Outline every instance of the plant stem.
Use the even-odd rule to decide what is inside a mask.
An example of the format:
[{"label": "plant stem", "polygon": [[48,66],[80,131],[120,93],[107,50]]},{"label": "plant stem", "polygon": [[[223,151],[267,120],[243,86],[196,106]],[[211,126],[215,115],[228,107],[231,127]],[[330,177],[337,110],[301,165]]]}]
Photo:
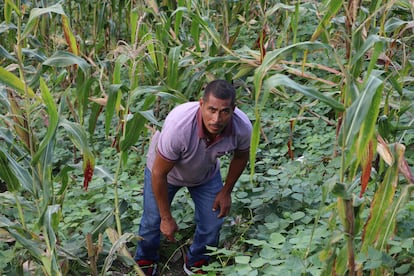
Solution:
[{"label": "plant stem", "polygon": [[120,218],[119,204],[118,185],[118,178],[121,166],[122,159],[122,155],[123,151],[122,150],[119,154],[119,156],[118,163],[113,182],[114,188],[114,214],[116,222],[117,231],[120,237],[122,234],[122,230]]},{"label": "plant stem", "polygon": [[15,192],[13,192],[13,195],[15,199],[16,204],[18,211],[19,216],[21,221],[22,227],[26,230],[27,228],[26,227],[25,218],[23,212],[23,210],[21,206],[20,201]]}]

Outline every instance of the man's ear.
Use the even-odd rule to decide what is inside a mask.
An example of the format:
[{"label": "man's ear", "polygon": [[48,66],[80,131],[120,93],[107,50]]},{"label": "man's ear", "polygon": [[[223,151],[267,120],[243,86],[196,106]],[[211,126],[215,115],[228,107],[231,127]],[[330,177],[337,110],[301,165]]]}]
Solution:
[{"label": "man's ear", "polygon": [[204,103],[202,96],[199,101],[200,106],[201,108]]}]

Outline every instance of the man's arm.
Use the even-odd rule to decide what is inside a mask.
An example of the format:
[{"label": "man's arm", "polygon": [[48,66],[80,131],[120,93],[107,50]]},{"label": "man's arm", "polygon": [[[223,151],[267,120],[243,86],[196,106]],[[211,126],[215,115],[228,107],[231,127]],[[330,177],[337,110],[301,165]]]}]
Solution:
[{"label": "man's arm", "polygon": [[242,173],[246,166],[249,159],[249,151],[235,151],[232,159],[230,163],[227,176],[225,182],[225,184],[222,189],[217,195],[215,201],[213,205],[213,211],[220,207],[220,212],[218,217],[223,217],[228,215],[230,211],[231,203],[231,193],[233,189],[236,182]]},{"label": "man's arm", "polygon": [[155,197],[158,207],[161,219],[160,230],[166,237],[169,241],[175,241],[174,233],[178,231],[178,227],[174,219],[171,214],[169,201],[168,196],[168,189],[167,176],[168,174],[174,166],[175,162],[167,161],[157,153],[155,159],[152,169],[152,185],[153,193]]}]

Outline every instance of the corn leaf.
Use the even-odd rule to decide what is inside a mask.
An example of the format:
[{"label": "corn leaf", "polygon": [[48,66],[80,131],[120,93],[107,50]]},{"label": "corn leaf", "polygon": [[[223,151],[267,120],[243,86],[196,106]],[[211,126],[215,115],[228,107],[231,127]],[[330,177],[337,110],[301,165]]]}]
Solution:
[{"label": "corn leaf", "polygon": [[[21,94],[24,95],[25,91],[25,86],[24,82],[12,73],[8,71],[4,68],[0,66],[0,82],[16,90]],[[30,97],[34,97],[35,95],[32,89],[28,85],[27,87],[27,91]]]},{"label": "corn leaf", "polygon": [[34,8],[31,10],[29,18],[27,24],[26,24],[22,34],[22,39],[26,38],[32,31],[37,24],[38,21],[40,16],[51,13],[57,13],[55,14],[65,15],[65,13],[61,5],[60,4],[56,4],[45,8]]},{"label": "corn leaf", "polygon": [[290,88],[299,92],[309,97],[315,98],[328,105],[334,109],[338,111],[344,111],[344,107],[341,103],[330,97],[329,97],[313,88],[302,85],[294,81],[287,76],[278,74],[272,76],[264,81],[264,91],[268,91],[274,87],[282,86]]},{"label": "corn leaf", "polygon": [[1,166],[0,175],[0,179],[6,183],[8,191],[12,192],[20,190],[21,185],[19,181],[12,171],[9,167],[9,163],[6,155],[1,150],[0,152],[0,168]]},{"label": "corn leaf", "polygon": [[179,68],[180,54],[181,46],[176,46],[178,47],[174,47],[169,50],[168,58],[167,79],[166,81],[169,88],[173,90],[177,90],[178,89],[179,77]]},{"label": "corn leaf", "polygon": [[395,143],[390,149],[394,154],[394,162],[387,170],[383,180],[375,194],[371,206],[369,218],[364,228],[363,237],[363,242],[361,248],[361,252],[366,252],[370,246],[374,247],[377,240],[382,238],[379,235],[383,226],[390,222],[385,221],[389,212],[393,211],[389,209],[392,205],[393,200],[398,182],[399,164],[401,157],[404,153],[401,146]]},{"label": "corn leaf", "polygon": [[56,51],[53,55],[43,62],[43,66],[44,65],[59,67],[67,67],[73,65],[78,65],[84,73],[87,73],[90,67],[88,63],[81,57],[75,55],[69,52],[60,51]]},{"label": "corn leaf", "polygon": [[71,29],[69,22],[68,17],[64,15],[62,15],[62,21],[64,33],[65,38],[70,50],[70,52],[77,56],[79,56],[79,52],[77,44],[76,39]]},{"label": "corn leaf", "polygon": [[46,147],[50,142],[54,136],[56,132],[58,124],[59,118],[57,108],[48,88],[42,77],[40,80],[40,86],[43,103],[45,104],[47,110],[48,118],[48,122],[47,131],[45,136],[41,142],[39,147],[32,160],[32,164],[36,164]]}]

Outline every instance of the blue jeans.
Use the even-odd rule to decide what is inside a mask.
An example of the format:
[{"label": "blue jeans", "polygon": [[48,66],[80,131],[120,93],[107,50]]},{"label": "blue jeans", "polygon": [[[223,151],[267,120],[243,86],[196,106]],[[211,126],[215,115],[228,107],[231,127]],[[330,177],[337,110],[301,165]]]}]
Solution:
[{"label": "blue jeans", "polygon": [[[196,262],[202,260],[209,261],[209,256],[205,255],[207,251],[205,246],[211,246],[215,247],[218,245],[220,229],[223,223],[223,218],[217,218],[220,210],[212,211],[212,207],[216,196],[223,186],[220,172],[218,172],[210,181],[202,185],[194,187],[188,187],[191,196],[195,206],[195,216],[196,228],[192,243],[188,251],[187,258],[187,263],[190,267]],[[158,207],[152,191],[151,174],[149,169],[145,167],[144,180],[144,209],[139,229],[139,236],[144,238],[138,242],[135,256],[135,260],[146,260],[159,261],[159,256],[158,252],[160,245],[160,217]],[[176,193],[181,187],[168,184],[169,201],[170,205]]]}]

